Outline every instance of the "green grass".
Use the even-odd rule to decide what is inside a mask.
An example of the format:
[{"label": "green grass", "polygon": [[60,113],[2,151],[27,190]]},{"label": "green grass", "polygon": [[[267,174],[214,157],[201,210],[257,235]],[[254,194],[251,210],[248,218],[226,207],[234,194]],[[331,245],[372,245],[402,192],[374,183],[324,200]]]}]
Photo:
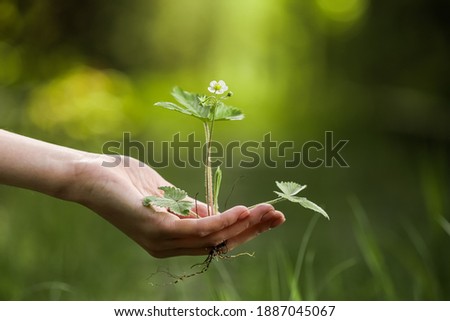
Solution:
[{"label": "green grass", "polygon": [[379,245],[380,243],[372,229],[367,216],[358,200],[354,197],[350,197],[350,204],[356,219],[354,226],[354,230],[355,238],[365,262],[371,273],[374,285],[379,297],[382,297],[388,300],[393,300],[397,298],[395,287],[388,269],[383,252]]},{"label": "green grass", "polygon": [[[230,253],[255,252],[255,257],[242,256],[213,262],[207,272],[174,285],[163,285],[168,279],[160,274],[149,280],[149,276],[158,269],[168,269],[175,274],[191,273],[191,264],[203,261],[204,257],[187,257],[158,260],[151,257],[113,227],[85,208],[35,193],[3,186],[0,189],[0,299],[5,300],[446,300],[450,299],[450,284],[448,252],[450,241],[450,226],[444,192],[446,187],[437,166],[420,171],[422,198],[413,201],[426,210],[412,214],[390,210],[391,204],[372,204],[366,195],[353,194],[349,199],[326,198],[331,222],[301,210],[295,211],[288,205],[279,205],[289,218],[283,226],[268,233]],[[152,287],[151,282],[162,284]]]}]

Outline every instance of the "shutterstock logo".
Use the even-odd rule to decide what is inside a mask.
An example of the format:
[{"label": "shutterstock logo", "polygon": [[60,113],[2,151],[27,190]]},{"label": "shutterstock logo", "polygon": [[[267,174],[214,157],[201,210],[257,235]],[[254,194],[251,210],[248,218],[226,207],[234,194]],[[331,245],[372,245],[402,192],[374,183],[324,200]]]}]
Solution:
[{"label": "shutterstock logo", "polygon": [[[239,141],[231,141],[226,144],[222,144],[216,141],[211,141],[211,167],[221,166],[229,169],[236,166],[243,168],[253,168],[263,165],[270,168],[296,168],[302,166],[307,168],[334,167],[348,168],[349,165],[342,154],[344,148],[350,140],[336,139],[333,131],[325,131],[323,141],[315,140],[309,140],[301,144],[293,141],[279,141],[273,140],[271,132],[266,133],[261,140]],[[132,139],[130,132],[124,132],[121,141],[107,141],[102,147],[102,153],[110,155],[132,155],[154,168],[163,168],[171,166],[182,168],[190,167],[199,168],[205,164],[206,144],[195,138],[195,133],[191,133],[183,138],[180,133],[174,134],[171,140],[158,142],[151,141],[143,142]],[[119,166],[121,159],[117,156],[112,162],[103,162],[103,166],[108,167]]]}]

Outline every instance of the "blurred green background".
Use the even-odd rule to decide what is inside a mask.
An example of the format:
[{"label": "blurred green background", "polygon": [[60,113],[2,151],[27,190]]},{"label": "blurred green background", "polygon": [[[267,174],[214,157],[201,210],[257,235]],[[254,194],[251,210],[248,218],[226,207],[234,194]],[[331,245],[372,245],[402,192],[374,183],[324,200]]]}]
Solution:
[{"label": "blurred green background", "polygon": [[[261,139],[270,130],[275,140],[292,140],[299,146],[312,139],[323,141],[324,131],[334,131],[335,139],[350,139],[342,154],[351,167],[276,169],[263,166],[253,169],[225,169],[222,199],[229,197],[227,207],[237,204],[250,205],[273,197],[274,180],[292,180],[309,185],[303,195],[323,206],[332,217],[329,222],[293,204],[276,206],[288,216],[285,225],[261,236],[231,253],[255,252],[255,258],[243,257],[215,262],[207,273],[174,285],[152,287],[149,282],[167,282],[161,275],[148,279],[157,268],[188,274],[190,265],[203,261],[202,256],[155,260],[109,224],[85,208],[25,190],[0,185],[0,300],[281,300],[298,299],[343,300],[450,300],[450,190],[449,61],[450,53],[449,2],[442,0],[375,1],[365,0],[228,0],[154,0],[24,1],[0,0],[0,128],[51,142],[98,153],[107,140],[120,140],[123,132],[131,132],[134,140],[161,142],[176,133],[202,132],[200,122],[152,106],[155,101],[171,99],[170,90],[175,84],[196,92],[205,92],[210,79],[224,79],[235,94],[230,103],[241,108],[247,116],[243,121],[217,124],[215,138],[220,141]],[[173,167],[158,170],[163,176],[193,195],[203,190],[202,169]]]}]

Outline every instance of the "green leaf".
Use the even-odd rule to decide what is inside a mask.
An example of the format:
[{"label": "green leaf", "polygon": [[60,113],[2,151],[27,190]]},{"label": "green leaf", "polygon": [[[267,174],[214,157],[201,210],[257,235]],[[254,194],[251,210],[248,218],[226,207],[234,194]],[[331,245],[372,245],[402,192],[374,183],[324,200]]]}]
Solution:
[{"label": "green leaf", "polygon": [[190,211],[193,207],[193,202],[184,200],[187,196],[186,192],[178,188],[171,186],[162,186],[158,188],[165,192],[163,197],[152,196],[148,196],[143,199],[143,206],[156,206],[166,208],[170,211],[177,214],[182,215],[189,215]]},{"label": "green leaf", "polygon": [[189,109],[191,108],[191,105],[195,105],[199,102],[198,97],[198,95],[182,90],[180,87],[177,86],[175,87],[174,87],[172,91],[172,95],[178,102],[184,106]]},{"label": "green leaf", "polygon": [[169,110],[172,110],[195,117],[203,121],[209,120],[210,108],[201,104],[199,97],[199,95],[188,92],[183,90],[179,87],[174,87],[172,91],[172,95],[181,105],[181,106],[171,102],[159,102],[155,103],[155,106],[163,107]]},{"label": "green leaf", "polygon": [[165,108],[169,110],[172,110],[189,115],[191,115],[195,116],[192,112],[173,103],[169,102],[158,102],[154,105],[157,106]]},{"label": "green leaf", "polygon": [[215,115],[214,120],[216,121],[231,120],[241,120],[245,117],[244,116],[240,110],[238,108],[229,106],[221,102],[219,102],[215,110]]},{"label": "green leaf", "polygon": [[318,212],[329,220],[330,219],[328,215],[321,207],[305,198],[296,196],[294,196],[302,190],[306,188],[306,185],[301,185],[294,182],[278,182],[277,180],[276,184],[281,191],[273,191],[281,198],[299,204],[305,208]]},{"label": "green leaf", "polygon": [[173,186],[162,186],[157,188],[161,190],[164,192],[164,197],[170,199],[177,201],[178,201],[182,200],[188,196],[186,192],[185,191]]},{"label": "green leaf", "polygon": [[298,194],[299,192],[307,187],[306,185],[301,185],[297,183],[293,182],[280,182],[276,181],[276,184],[277,186],[284,194],[292,196]]},{"label": "green leaf", "polygon": [[202,119],[207,119],[210,112],[210,107],[204,106],[200,103],[199,95],[182,90],[180,87],[174,87],[172,91],[172,96],[181,104],[195,117]]},{"label": "green leaf", "polygon": [[[292,196],[286,197],[284,194],[284,197],[288,200],[292,202],[298,203],[305,208],[310,209],[314,211],[319,213],[329,220],[330,219],[328,215],[321,207],[309,200],[303,197]],[[279,195],[281,196],[281,192]]]},{"label": "green leaf", "polygon": [[210,121],[214,118],[215,121],[228,120],[240,120],[244,118],[244,116],[238,108],[225,105],[223,102],[218,102],[215,108],[214,117],[211,111],[212,107],[211,105],[202,103],[199,95],[183,90],[179,87],[174,87],[172,91],[172,95],[180,105],[170,102],[158,102],[154,105],[195,117],[203,121]]}]

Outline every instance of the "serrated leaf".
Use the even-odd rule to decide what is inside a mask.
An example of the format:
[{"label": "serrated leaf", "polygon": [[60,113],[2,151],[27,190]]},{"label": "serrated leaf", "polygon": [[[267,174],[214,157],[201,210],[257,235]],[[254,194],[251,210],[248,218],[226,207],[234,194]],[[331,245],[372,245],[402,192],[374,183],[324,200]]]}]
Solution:
[{"label": "serrated leaf", "polygon": [[210,121],[214,118],[215,121],[232,120],[240,120],[244,118],[244,116],[238,108],[229,106],[219,102],[215,108],[214,117],[213,117],[211,105],[205,105],[201,103],[199,95],[183,90],[179,87],[174,87],[172,91],[172,95],[180,105],[170,102],[157,102],[155,105],[166,109],[175,111],[198,118],[204,122],[206,121]]},{"label": "serrated leaf", "polygon": [[301,185],[297,183],[293,182],[280,182],[276,181],[276,184],[279,189],[285,194],[291,196],[298,194],[299,192],[307,187],[306,185]]},{"label": "serrated leaf", "polygon": [[195,116],[192,112],[173,103],[169,102],[158,102],[154,105],[157,106],[162,107],[169,110],[173,110],[184,114]]},{"label": "serrated leaf", "polygon": [[147,207],[151,205],[152,202],[157,198],[159,197],[153,196],[148,196],[144,198],[142,202],[143,204],[143,206]]},{"label": "serrated leaf", "polygon": [[185,91],[179,87],[177,86],[173,88],[172,92],[172,96],[181,104],[185,107],[189,109],[191,108],[191,106],[196,104],[199,102],[198,97],[198,95]]},{"label": "serrated leaf", "polygon": [[329,220],[330,219],[327,213],[319,206],[313,202],[303,197],[301,197],[291,196],[291,197],[296,199],[299,204],[305,208],[310,209],[317,212],[321,214]]},{"label": "serrated leaf", "polygon": [[276,185],[282,192],[274,191],[278,196],[294,203],[298,203],[305,208],[310,209],[317,212],[321,214],[329,220],[329,216],[321,207],[305,198],[296,196],[294,196],[302,190],[306,188],[306,185],[301,185],[297,183],[293,182],[280,182],[276,181]]},{"label": "serrated leaf", "polygon": [[194,116],[201,119],[206,119],[209,115],[209,107],[203,106],[200,102],[199,95],[182,90],[180,87],[174,87],[172,91],[172,96],[182,105]]},{"label": "serrated leaf", "polygon": [[287,195],[283,193],[277,192],[275,192],[277,195],[289,201],[296,203],[298,203],[305,208],[310,209],[319,213],[329,220],[330,219],[328,215],[321,207],[314,203],[303,197],[293,196]]},{"label": "serrated leaf", "polygon": [[163,197],[152,196],[148,196],[143,199],[143,206],[154,206],[166,208],[170,211],[177,214],[184,215],[189,215],[190,211],[194,205],[193,202],[184,200],[187,196],[186,192],[178,188],[171,186],[162,186],[158,188],[165,192]]},{"label": "serrated leaf", "polygon": [[164,197],[170,199],[177,201],[181,200],[187,197],[187,193],[185,191],[173,186],[161,186],[157,188],[161,190],[164,192]]},{"label": "serrated leaf", "polygon": [[245,117],[244,116],[240,110],[238,108],[226,105],[224,103],[220,102],[216,107],[215,112],[215,118],[213,118],[217,121],[230,120],[241,120]]}]

